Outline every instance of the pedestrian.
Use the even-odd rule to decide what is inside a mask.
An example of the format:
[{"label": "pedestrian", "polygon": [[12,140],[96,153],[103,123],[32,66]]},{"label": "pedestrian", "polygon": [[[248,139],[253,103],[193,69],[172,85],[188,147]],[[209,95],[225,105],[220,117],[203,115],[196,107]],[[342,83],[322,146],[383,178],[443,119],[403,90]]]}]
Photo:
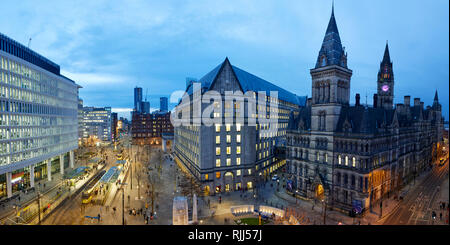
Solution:
[{"label": "pedestrian", "polygon": [[100,222],[100,220],[101,216],[99,212],[98,217],[98,222]]},{"label": "pedestrian", "polygon": [[440,219],[442,222],[442,212],[440,212]]}]

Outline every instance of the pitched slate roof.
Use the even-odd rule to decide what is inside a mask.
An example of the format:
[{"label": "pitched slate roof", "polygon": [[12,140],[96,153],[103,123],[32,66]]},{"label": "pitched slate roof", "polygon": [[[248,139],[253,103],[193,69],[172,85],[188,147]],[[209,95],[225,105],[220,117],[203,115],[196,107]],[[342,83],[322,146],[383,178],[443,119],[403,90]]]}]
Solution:
[{"label": "pitched slate roof", "polygon": [[342,57],[344,54],[336,22],[334,15],[334,5],[333,9],[325,35],[317,60],[315,68],[318,68],[323,66],[321,62],[321,58],[324,54],[326,58],[326,66],[333,65],[338,65],[347,68],[347,66],[341,62]]},{"label": "pitched slate roof", "polygon": [[[278,98],[280,99],[297,105],[304,106],[306,105],[307,96],[298,96],[265,80],[243,70],[237,67],[230,64],[230,63],[227,57],[221,64],[217,66],[211,71],[201,78],[198,82],[201,82],[201,87],[204,91],[208,91],[223,67],[227,64],[229,64],[233,71],[244,93],[248,91],[253,91],[257,92],[261,91],[265,91],[268,96],[271,91],[278,91]],[[190,95],[192,94],[193,87],[191,83],[185,91]]]}]

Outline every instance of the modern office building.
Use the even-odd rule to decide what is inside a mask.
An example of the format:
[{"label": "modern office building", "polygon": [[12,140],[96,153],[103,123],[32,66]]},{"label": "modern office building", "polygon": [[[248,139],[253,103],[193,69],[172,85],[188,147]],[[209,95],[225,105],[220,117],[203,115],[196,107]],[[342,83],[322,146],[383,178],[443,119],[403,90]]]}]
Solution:
[{"label": "modern office building", "polygon": [[[186,96],[190,96],[189,102],[181,102],[175,109],[174,119],[180,118],[183,110],[192,108],[196,105],[200,106],[199,111],[202,116],[208,106],[218,108],[222,113],[211,112],[211,116],[221,122],[210,126],[203,124],[192,124],[193,120],[198,120],[191,109],[190,125],[179,125],[175,127],[173,148],[176,163],[200,181],[205,194],[225,192],[243,189],[252,189],[258,181],[268,178],[269,174],[285,164],[285,160],[277,158],[275,153],[277,146],[283,145],[290,112],[298,113],[299,109],[306,105],[306,97],[300,97],[243,70],[231,65],[227,57],[224,61],[198,81],[190,78],[186,80]],[[231,102],[225,99],[226,92],[239,93],[246,94],[257,101],[262,100],[268,104],[256,103],[256,109],[250,114],[249,103]],[[278,105],[277,112],[275,130],[268,132],[269,125],[265,123],[261,119],[273,114],[275,108],[269,107],[268,102]],[[204,95],[209,91],[214,91],[222,97],[221,102],[215,101],[209,103],[201,102],[199,96],[192,96],[196,93]],[[258,95],[260,91],[266,92],[265,97]],[[235,113],[243,108],[244,115]],[[225,118],[232,118],[232,122],[226,122]],[[198,84],[199,89],[194,94],[194,89]],[[255,124],[247,123],[255,118]],[[278,98],[275,97],[273,92],[278,92]],[[238,119],[244,123],[238,123]]]},{"label": "modern office building", "polygon": [[168,98],[166,97],[160,97],[160,111],[165,112],[169,111],[168,110]]},{"label": "modern office building", "polygon": [[174,130],[170,120],[170,112],[161,112],[157,111],[152,113],[134,113],[133,115],[131,127],[132,139],[132,144],[149,145],[159,145],[162,141],[162,137],[163,133],[169,134],[173,134]]},{"label": "modern office building", "polygon": [[140,112],[142,110],[141,107],[142,97],[143,99],[142,92],[142,88],[138,87],[135,87],[134,90],[134,111]]},{"label": "modern office building", "polygon": [[112,137],[111,130],[112,119],[111,118],[111,107],[99,107],[101,108],[93,107],[83,107],[83,119],[80,123],[82,126],[82,139],[84,143],[88,141],[95,141],[94,143],[101,141],[111,141]]},{"label": "modern office building", "polygon": [[78,117],[78,140],[79,144],[81,144],[81,140],[83,137],[82,123],[84,115],[83,106],[83,100],[78,97],[78,111],[77,109],[78,114],[77,119]]},{"label": "modern office building", "polygon": [[393,105],[394,79],[393,67],[387,43],[380,65],[376,82],[377,92],[374,96],[372,106],[360,104],[360,95],[356,94],[356,105],[350,105],[350,79],[353,73],[347,66],[347,55],[342,46],[333,11],[331,16],[315,66],[310,72],[312,79],[312,103],[301,110],[298,115],[291,115],[287,135],[287,167],[290,177],[288,189],[306,198],[323,200],[330,207],[346,211],[364,212],[374,205],[378,205],[382,199],[405,185],[430,166],[442,139],[443,118],[441,106],[436,92],[433,104],[424,109],[424,103],[415,97],[412,105],[410,95],[404,96],[404,103]]},{"label": "modern office building", "polygon": [[78,100],[77,92],[78,86],[75,82],[60,74],[60,67],[56,64],[32,50],[0,33],[0,197],[12,197],[17,191],[35,186],[34,182],[43,179],[51,179],[53,174],[57,172],[63,173],[65,168],[73,167],[74,161],[74,151],[78,146],[77,142],[78,134],[78,120],[77,116]]}]

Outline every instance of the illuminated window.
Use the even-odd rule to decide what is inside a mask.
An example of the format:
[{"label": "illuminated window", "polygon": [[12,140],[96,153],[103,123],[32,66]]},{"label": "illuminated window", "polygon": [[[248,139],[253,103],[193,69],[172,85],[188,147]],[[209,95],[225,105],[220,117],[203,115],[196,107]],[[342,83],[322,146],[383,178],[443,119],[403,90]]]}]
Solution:
[{"label": "illuminated window", "polygon": [[226,124],[226,130],[228,133],[231,129],[231,128],[230,124]]},{"label": "illuminated window", "polygon": [[205,174],[205,180],[208,180],[208,174]]},{"label": "illuminated window", "polygon": [[216,155],[220,155],[220,147],[216,147]]},{"label": "illuminated window", "polygon": [[320,155],[319,157],[319,152],[317,152],[316,155],[316,160],[319,161]]},{"label": "illuminated window", "polygon": [[252,169],[248,169],[248,174],[251,175],[252,173]]},{"label": "illuminated window", "polygon": [[220,172],[216,172],[216,178],[219,179],[220,177]]},{"label": "illuminated window", "polygon": [[345,165],[348,166],[348,156],[345,156]]},{"label": "illuminated window", "polygon": [[231,147],[227,147],[226,150],[227,150],[227,154],[231,154]]},{"label": "illuminated window", "polygon": [[341,159],[341,155],[338,155],[338,164],[340,165],[342,160]]},{"label": "illuminated window", "polygon": [[239,134],[237,135],[236,136],[236,142],[239,143],[241,142],[241,135]]},{"label": "illuminated window", "polygon": [[226,141],[227,143],[231,143],[231,136],[229,135],[226,136]]},{"label": "illuminated window", "polygon": [[239,157],[237,158],[236,159],[236,165],[240,165],[241,163],[241,158]]},{"label": "illuminated window", "polygon": [[237,154],[241,154],[241,147],[239,146],[236,147],[236,152]]},{"label": "illuminated window", "polygon": [[216,144],[220,144],[220,136],[216,136]]},{"label": "illuminated window", "polygon": [[231,166],[231,159],[229,158],[226,159],[226,164],[227,166]]},{"label": "illuminated window", "polygon": [[241,174],[241,170],[237,170],[236,172],[236,176],[240,176]]},{"label": "illuminated window", "polygon": [[241,131],[241,124],[237,123],[236,126],[236,131],[239,132]]},{"label": "illuminated window", "polygon": [[216,167],[220,167],[221,163],[220,164],[220,159],[216,159]]},{"label": "illuminated window", "polygon": [[354,156],[352,159],[352,167],[356,167],[356,159]]},{"label": "illuminated window", "polygon": [[220,132],[220,125],[216,125],[215,128],[216,132]]},{"label": "illuminated window", "polygon": [[328,155],[326,154],[324,155],[325,159],[325,162],[328,162]]}]

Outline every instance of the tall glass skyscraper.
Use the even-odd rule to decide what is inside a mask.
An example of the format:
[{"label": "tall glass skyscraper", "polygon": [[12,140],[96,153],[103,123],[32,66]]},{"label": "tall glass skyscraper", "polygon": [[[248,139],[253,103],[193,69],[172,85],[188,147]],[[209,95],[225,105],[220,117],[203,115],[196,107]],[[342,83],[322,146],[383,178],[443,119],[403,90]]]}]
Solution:
[{"label": "tall glass skyscraper", "polygon": [[50,180],[53,173],[64,173],[64,168],[73,167],[74,159],[73,150],[77,149],[78,127],[77,111],[78,103],[78,85],[73,81],[61,75],[59,66],[28,48],[0,33],[0,198],[5,196],[11,197],[14,192],[34,186],[34,181],[46,178]]},{"label": "tall glass skyscraper", "polygon": [[143,109],[141,107],[142,97],[142,88],[138,87],[135,87],[134,90],[134,110],[138,112],[139,112]]},{"label": "tall glass skyscraper", "polygon": [[160,97],[160,111],[168,111],[168,98],[166,97]]}]

